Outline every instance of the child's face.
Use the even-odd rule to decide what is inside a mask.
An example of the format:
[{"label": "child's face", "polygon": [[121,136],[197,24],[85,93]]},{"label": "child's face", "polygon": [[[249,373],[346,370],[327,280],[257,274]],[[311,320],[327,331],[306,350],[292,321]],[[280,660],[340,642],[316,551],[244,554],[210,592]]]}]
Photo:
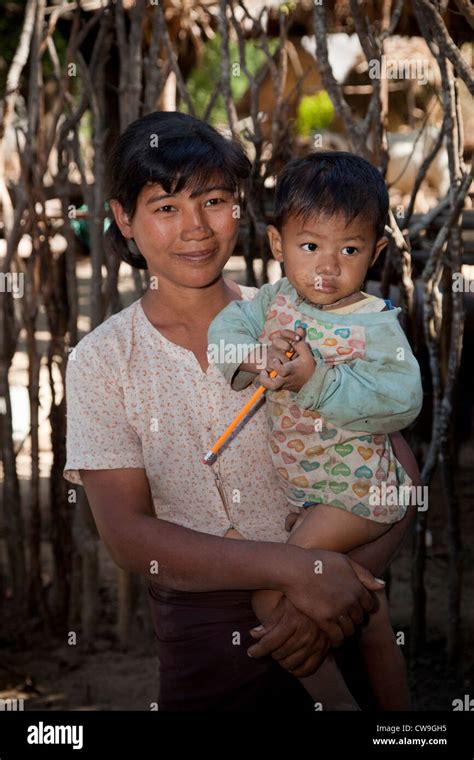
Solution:
[{"label": "child's face", "polygon": [[376,260],[380,252],[387,243],[387,238],[383,237],[377,240],[373,224],[370,220],[358,217],[347,225],[345,217],[340,214],[330,217],[319,213],[304,222],[300,216],[289,216],[280,231],[271,224],[268,229],[268,236],[274,259],[284,263],[286,276],[299,294],[312,303],[320,305],[329,305],[360,291],[368,269]]}]

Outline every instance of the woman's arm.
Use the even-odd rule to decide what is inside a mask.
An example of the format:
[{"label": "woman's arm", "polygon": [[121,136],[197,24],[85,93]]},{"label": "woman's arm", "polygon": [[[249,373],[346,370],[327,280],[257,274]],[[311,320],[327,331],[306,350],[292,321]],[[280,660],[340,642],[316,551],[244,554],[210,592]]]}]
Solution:
[{"label": "woman's arm", "polygon": [[[369,573],[342,555],[332,552],[307,550],[285,544],[226,539],[198,532],[158,519],[154,515],[149,486],[144,469],[81,470],[81,475],[100,535],[118,565],[165,586],[181,590],[202,591],[225,589],[276,589],[282,591],[296,608],[315,621],[333,644],[341,643],[343,636],[339,623],[340,615],[349,616],[356,624],[365,610],[373,609],[373,597],[367,589],[377,590],[381,587]],[[321,562],[316,573],[315,561]]]}]

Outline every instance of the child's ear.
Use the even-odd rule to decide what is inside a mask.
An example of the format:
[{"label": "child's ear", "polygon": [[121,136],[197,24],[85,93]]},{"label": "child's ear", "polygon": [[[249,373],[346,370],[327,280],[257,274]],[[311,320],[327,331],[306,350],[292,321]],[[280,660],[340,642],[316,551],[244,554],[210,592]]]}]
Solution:
[{"label": "child's ear", "polygon": [[387,237],[383,235],[376,243],[374,252],[371,261],[370,266],[373,266],[377,260],[381,252],[386,246],[389,242]]},{"label": "child's ear", "polygon": [[283,261],[282,244],[281,235],[278,229],[273,225],[267,225],[267,234],[270,247],[273,256],[277,261],[281,262]]},{"label": "child's ear", "polygon": [[115,221],[121,232],[124,237],[130,239],[133,237],[129,216],[124,210],[123,207],[119,201],[115,199],[110,199],[109,204],[112,210]]}]

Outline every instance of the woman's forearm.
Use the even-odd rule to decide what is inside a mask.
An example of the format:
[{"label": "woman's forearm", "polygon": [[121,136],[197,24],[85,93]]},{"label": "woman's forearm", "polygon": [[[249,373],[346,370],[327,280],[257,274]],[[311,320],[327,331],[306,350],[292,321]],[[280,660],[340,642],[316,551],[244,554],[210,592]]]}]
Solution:
[{"label": "woman's forearm", "polygon": [[[178,590],[200,592],[239,589],[270,589],[282,592],[297,610],[316,622],[334,645],[341,642],[342,631],[337,622],[342,616],[358,619],[363,610],[370,611],[374,601],[369,591],[379,590],[380,584],[364,569],[351,565],[347,558],[335,552],[313,551],[286,544],[219,537],[195,531],[155,517],[149,485],[144,470],[139,468],[112,470],[79,470],[100,536],[118,565],[127,570],[138,573],[161,585]],[[288,639],[288,630],[281,639],[284,616],[280,626],[277,647]],[[266,654],[275,649],[267,642]],[[324,573],[318,571],[324,564]]]},{"label": "woman's forearm", "polygon": [[224,538],[197,531],[155,517],[149,484],[143,469],[131,469],[93,471],[81,470],[82,479],[100,536],[117,564],[124,569],[140,574],[153,581],[177,590],[200,591],[267,588],[283,591],[300,576],[302,563],[306,567],[308,559],[305,551],[299,547],[276,543]]},{"label": "woman's forearm", "polygon": [[284,544],[230,539],[226,539],[202,533],[159,519],[143,515],[132,518],[123,536],[117,535],[114,544],[113,555],[118,564],[125,569],[145,576],[150,580],[174,589],[190,591],[205,591],[239,589],[259,589],[263,588],[283,590],[287,583],[292,570],[299,564],[301,549]]}]

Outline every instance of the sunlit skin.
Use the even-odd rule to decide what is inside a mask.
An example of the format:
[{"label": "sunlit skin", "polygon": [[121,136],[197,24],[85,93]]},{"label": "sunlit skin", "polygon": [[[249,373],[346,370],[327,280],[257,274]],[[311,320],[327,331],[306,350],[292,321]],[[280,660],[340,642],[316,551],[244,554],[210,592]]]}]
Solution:
[{"label": "sunlit skin", "polygon": [[[220,184],[214,181],[201,196],[194,197],[189,188],[172,197],[157,199],[165,191],[155,184],[142,189],[132,219],[116,200],[109,202],[123,237],[134,240],[147,262],[150,275],[158,278],[158,289],[149,288],[142,299],[142,305],[148,318],[165,337],[193,352],[203,368],[207,367],[207,329],[210,322],[227,303],[240,297],[237,286],[222,276],[222,269],[234,250],[238,229],[238,221],[233,214],[236,199],[230,190],[212,190]],[[154,551],[159,547],[160,536],[171,527],[178,532],[182,527],[162,521],[162,525],[147,524],[152,504],[145,503],[144,493],[149,496],[149,487],[144,474],[144,483],[132,480],[144,471],[126,468],[122,475],[105,471],[82,471],[89,500],[107,530],[110,503],[121,508],[127,536],[120,564],[136,572],[143,572],[132,562],[143,561],[148,568],[146,541],[157,542]],[[287,574],[291,580],[287,584],[283,564],[279,576],[284,577],[287,598],[262,631],[252,630],[252,637],[263,640],[251,648],[249,654],[256,657],[271,654],[297,677],[311,673],[327,651],[326,639],[317,652],[312,641],[323,637],[319,628],[292,605],[294,577],[299,576],[294,584],[298,591],[299,606],[306,603],[306,589],[301,585],[306,573],[297,574],[297,567]],[[323,585],[314,605],[328,609],[327,624],[332,623],[331,599],[338,598],[341,610],[356,624],[361,620],[363,610],[369,611],[374,602],[366,590],[363,598],[358,584],[354,585],[353,572],[343,575],[348,561],[329,551],[323,561],[330,566],[327,583]],[[209,542],[204,534],[194,532],[191,539],[185,532],[175,538],[167,531],[164,544],[188,542],[190,556],[194,551],[198,567],[199,553],[224,567],[229,563],[237,568],[237,562],[228,549]],[[393,541],[372,542],[369,550],[362,546],[354,552],[361,562],[374,564],[379,574],[401,540],[406,524],[401,531],[397,525],[390,532]],[[167,577],[176,583],[187,580],[186,572],[171,567]],[[186,259],[187,253],[211,250],[208,260]],[[373,582],[371,578],[363,582],[370,590],[378,590],[382,584]],[[200,582],[207,583],[206,569],[199,568],[201,575],[197,580],[197,591]],[[116,540],[116,528],[113,524],[110,535],[110,545]],[[238,560],[239,569],[247,563],[243,551]],[[236,530],[228,529],[226,537],[239,538]],[[311,353],[304,341],[300,350]],[[307,598],[311,600],[316,592],[308,593]],[[262,550],[272,544],[261,544]],[[138,501],[136,483],[140,491]]]},{"label": "sunlit skin", "polygon": [[[222,269],[233,252],[237,240],[239,219],[235,211],[238,202],[232,189],[227,188],[219,177],[209,181],[206,187],[197,192],[190,186],[177,193],[169,194],[157,183],[144,186],[138,197],[135,212],[131,219],[117,200],[111,200],[110,204],[116,221],[124,237],[134,241],[147,262],[150,277],[157,277],[158,287],[148,289],[142,300],[144,310],[151,322],[169,339],[186,347],[193,345],[193,349],[203,369],[207,367],[207,327],[215,316],[231,301],[239,297],[237,286],[223,277]],[[197,350],[196,345],[197,336],[201,336]]]},{"label": "sunlit skin", "polygon": [[283,223],[281,231],[271,224],[268,229],[268,236],[271,249],[275,259],[284,263],[286,276],[301,296],[311,303],[327,307],[342,301],[341,305],[348,305],[363,298],[360,291],[368,269],[372,266],[387,243],[387,237],[377,239],[373,222],[360,216],[349,222],[342,213],[331,216],[320,214],[305,220],[298,216],[292,215]]},{"label": "sunlit skin", "polygon": [[[364,298],[361,291],[369,267],[373,265],[387,242],[385,237],[377,238],[372,221],[360,217],[348,223],[343,214],[329,216],[320,214],[306,220],[293,215],[282,226],[281,231],[271,225],[267,231],[274,258],[284,263],[286,276],[301,297],[311,304],[329,308],[356,303]],[[403,660],[391,629],[386,597],[381,593],[379,610],[371,618],[360,640],[372,686],[383,709],[392,710],[410,710],[410,697]],[[336,551],[346,552],[357,546],[371,542],[385,533],[387,527],[354,514],[346,514],[324,503],[301,510],[289,540],[302,547],[317,546]],[[273,379],[261,371],[260,380],[267,389],[298,391],[319,368],[303,339],[303,330],[298,328],[302,338],[289,339],[282,332],[273,339],[266,358],[267,370],[275,369],[278,375]],[[335,699],[346,704],[346,709],[358,709],[334,661],[326,660],[316,675],[304,683],[314,698],[328,689],[339,696]],[[258,591],[253,593],[252,604],[258,618],[264,622],[280,599],[279,591]],[[295,357],[290,360],[284,353],[290,350],[295,350]]]},{"label": "sunlit skin", "polygon": [[[289,216],[279,231],[273,224],[268,226],[268,238],[274,258],[284,264],[287,277],[300,296],[309,302],[324,308],[349,305],[363,299],[361,289],[369,267],[373,265],[387,242],[386,236],[377,239],[373,222],[369,219],[358,217],[349,222],[343,214],[328,215],[316,214],[305,220],[296,215]],[[271,345],[266,353],[264,370],[260,371],[259,380],[269,390],[286,390],[298,392],[314,373],[316,363],[307,343],[303,341],[304,331],[299,327],[297,333],[287,330],[275,334]],[[262,370],[251,355],[248,361],[240,367],[251,372]],[[295,351],[295,356],[290,360],[285,354],[289,351]],[[273,369],[277,372],[277,377],[271,378],[268,373]]]}]

